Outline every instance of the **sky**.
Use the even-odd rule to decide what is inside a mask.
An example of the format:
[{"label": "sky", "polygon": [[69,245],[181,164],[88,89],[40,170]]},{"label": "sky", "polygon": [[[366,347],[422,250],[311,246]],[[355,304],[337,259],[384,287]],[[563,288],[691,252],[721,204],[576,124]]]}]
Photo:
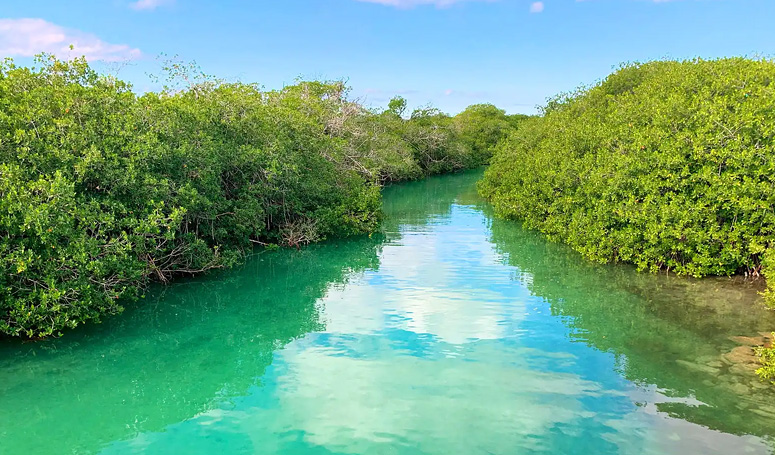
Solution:
[{"label": "sky", "polygon": [[452,114],[474,103],[492,103],[510,113],[531,113],[556,94],[601,80],[622,62],[674,58],[775,55],[775,0],[272,0],[0,0],[0,57],[11,57],[19,64],[32,65],[32,56],[45,50],[62,58],[84,55],[100,71],[112,73],[132,83],[138,93],[161,88],[147,74],[160,74],[164,54],[197,63],[204,72],[230,81],[256,82],[271,90],[290,84],[298,78],[344,79],[352,89],[351,96],[373,107],[384,106],[393,95],[404,96],[412,107],[430,104]]}]

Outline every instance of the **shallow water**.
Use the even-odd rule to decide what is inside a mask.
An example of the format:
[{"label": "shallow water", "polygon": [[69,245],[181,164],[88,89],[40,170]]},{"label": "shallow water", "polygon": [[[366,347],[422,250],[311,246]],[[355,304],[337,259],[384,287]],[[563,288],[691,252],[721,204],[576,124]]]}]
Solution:
[{"label": "shallow water", "polygon": [[755,284],[728,279],[696,280],[636,273],[631,267],[591,265],[563,246],[552,244],[512,222],[494,219],[489,207],[476,196],[475,183],[480,174],[475,172],[392,187],[385,191],[386,219],[381,233],[368,238],[324,243],[303,249],[259,253],[243,267],[158,289],[142,303],[100,325],[79,329],[56,341],[0,344],[0,454],[446,454],[769,454],[775,446],[775,393],[755,380],[750,367],[729,360],[728,353],[738,346],[730,337],[775,330],[775,315],[762,309]]}]

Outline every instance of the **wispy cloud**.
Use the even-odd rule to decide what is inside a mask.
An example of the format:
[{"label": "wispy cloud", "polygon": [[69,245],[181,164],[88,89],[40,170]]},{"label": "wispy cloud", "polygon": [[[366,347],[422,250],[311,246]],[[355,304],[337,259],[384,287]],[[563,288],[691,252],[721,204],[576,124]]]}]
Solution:
[{"label": "wispy cloud", "polygon": [[77,56],[85,56],[88,60],[117,61],[141,57],[140,50],[124,44],[114,44],[103,41],[95,35],[76,30],[65,28],[38,18],[23,18],[19,19],[0,19],[0,55],[27,57],[43,52],[51,53],[60,57]]},{"label": "wispy cloud", "polygon": [[131,8],[139,11],[146,10],[154,10],[161,6],[172,4],[176,0],[138,0],[131,3],[130,6]]},{"label": "wispy cloud", "polygon": [[544,5],[543,1],[535,1],[537,2],[533,2],[530,6],[530,12],[533,13],[540,13],[544,11]]},{"label": "wispy cloud", "polygon": [[356,0],[362,2],[373,3],[396,7],[397,8],[407,9],[419,6],[423,6],[427,5],[434,6],[441,8],[450,6],[454,4],[466,2],[472,2],[476,1],[481,2],[493,2],[499,0]]}]

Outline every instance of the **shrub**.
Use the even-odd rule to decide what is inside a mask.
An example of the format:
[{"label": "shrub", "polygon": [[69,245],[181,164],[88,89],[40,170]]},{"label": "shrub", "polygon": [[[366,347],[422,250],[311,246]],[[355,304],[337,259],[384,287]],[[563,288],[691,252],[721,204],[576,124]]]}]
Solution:
[{"label": "shrub", "polygon": [[526,226],[540,230],[553,240],[565,242],[589,258],[601,262],[616,261],[634,263],[642,270],[666,270],[695,276],[743,273],[760,274],[764,250],[772,242],[775,226],[775,84],[775,65],[772,61],[732,58],[715,60],[665,61],[626,65],[600,83],[548,101],[541,117],[526,121],[500,145],[479,189],[492,202],[500,216],[524,220]]},{"label": "shrub", "polygon": [[767,280],[768,287],[763,294],[765,300],[765,304],[771,308],[775,309],[775,248],[771,247],[763,254],[762,267],[762,271],[764,276]]},{"label": "shrub", "polygon": [[137,97],[126,82],[96,74],[82,58],[67,62],[41,55],[38,68],[17,67],[10,59],[0,66],[0,334],[28,337],[45,337],[122,310],[119,301],[139,296],[150,279],[165,282],[177,276],[228,266],[240,260],[253,243],[298,246],[330,237],[353,235],[375,231],[381,216],[380,184],[473,166],[469,150],[459,143],[447,116],[437,113],[408,121],[390,112],[376,114],[347,99],[347,88],[340,82],[303,81],[278,91],[263,91],[253,84],[225,83],[190,74],[191,66],[169,64],[173,88]]},{"label": "shrub", "polygon": [[[763,380],[775,384],[775,347],[761,347],[756,349],[756,352],[759,357],[759,360],[762,366],[756,370],[757,375]],[[775,336],[774,332],[772,336]]]},{"label": "shrub", "polygon": [[470,106],[454,117],[453,121],[462,140],[469,151],[473,163],[480,165],[488,163],[494,152],[497,145],[528,116],[524,115],[508,115],[502,110],[491,104],[478,104]]}]

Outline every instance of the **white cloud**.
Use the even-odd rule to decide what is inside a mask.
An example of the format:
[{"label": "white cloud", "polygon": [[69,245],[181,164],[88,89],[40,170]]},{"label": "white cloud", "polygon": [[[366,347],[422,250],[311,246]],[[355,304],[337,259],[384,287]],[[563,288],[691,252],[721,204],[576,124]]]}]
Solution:
[{"label": "white cloud", "polygon": [[29,57],[42,52],[50,53],[62,58],[81,56],[85,56],[87,60],[118,61],[141,57],[141,51],[124,44],[114,44],[103,41],[94,35],[76,30],[65,28],[38,18],[22,18],[20,19],[0,19],[0,55],[11,56]]},{"label": "white cloud", "polygon": [[540,13],[544,11],[544,3],[541,1],[536,1],[531,4],[530,8],[530,12],[533,13]]},{"label": "white cloud", "polygon": [[498,0],[356,0],[363,2],[380,4],[405,9],[411,8],[419,6],[430,5],[438,7],[447,7],[457,3],[477,1],[493,2]]},{"label": "white cloud", "polygon": [[174,3],[174,0],[138,0],[130,4],[130,8],[137,10],[154,10],[160,6]]}]

